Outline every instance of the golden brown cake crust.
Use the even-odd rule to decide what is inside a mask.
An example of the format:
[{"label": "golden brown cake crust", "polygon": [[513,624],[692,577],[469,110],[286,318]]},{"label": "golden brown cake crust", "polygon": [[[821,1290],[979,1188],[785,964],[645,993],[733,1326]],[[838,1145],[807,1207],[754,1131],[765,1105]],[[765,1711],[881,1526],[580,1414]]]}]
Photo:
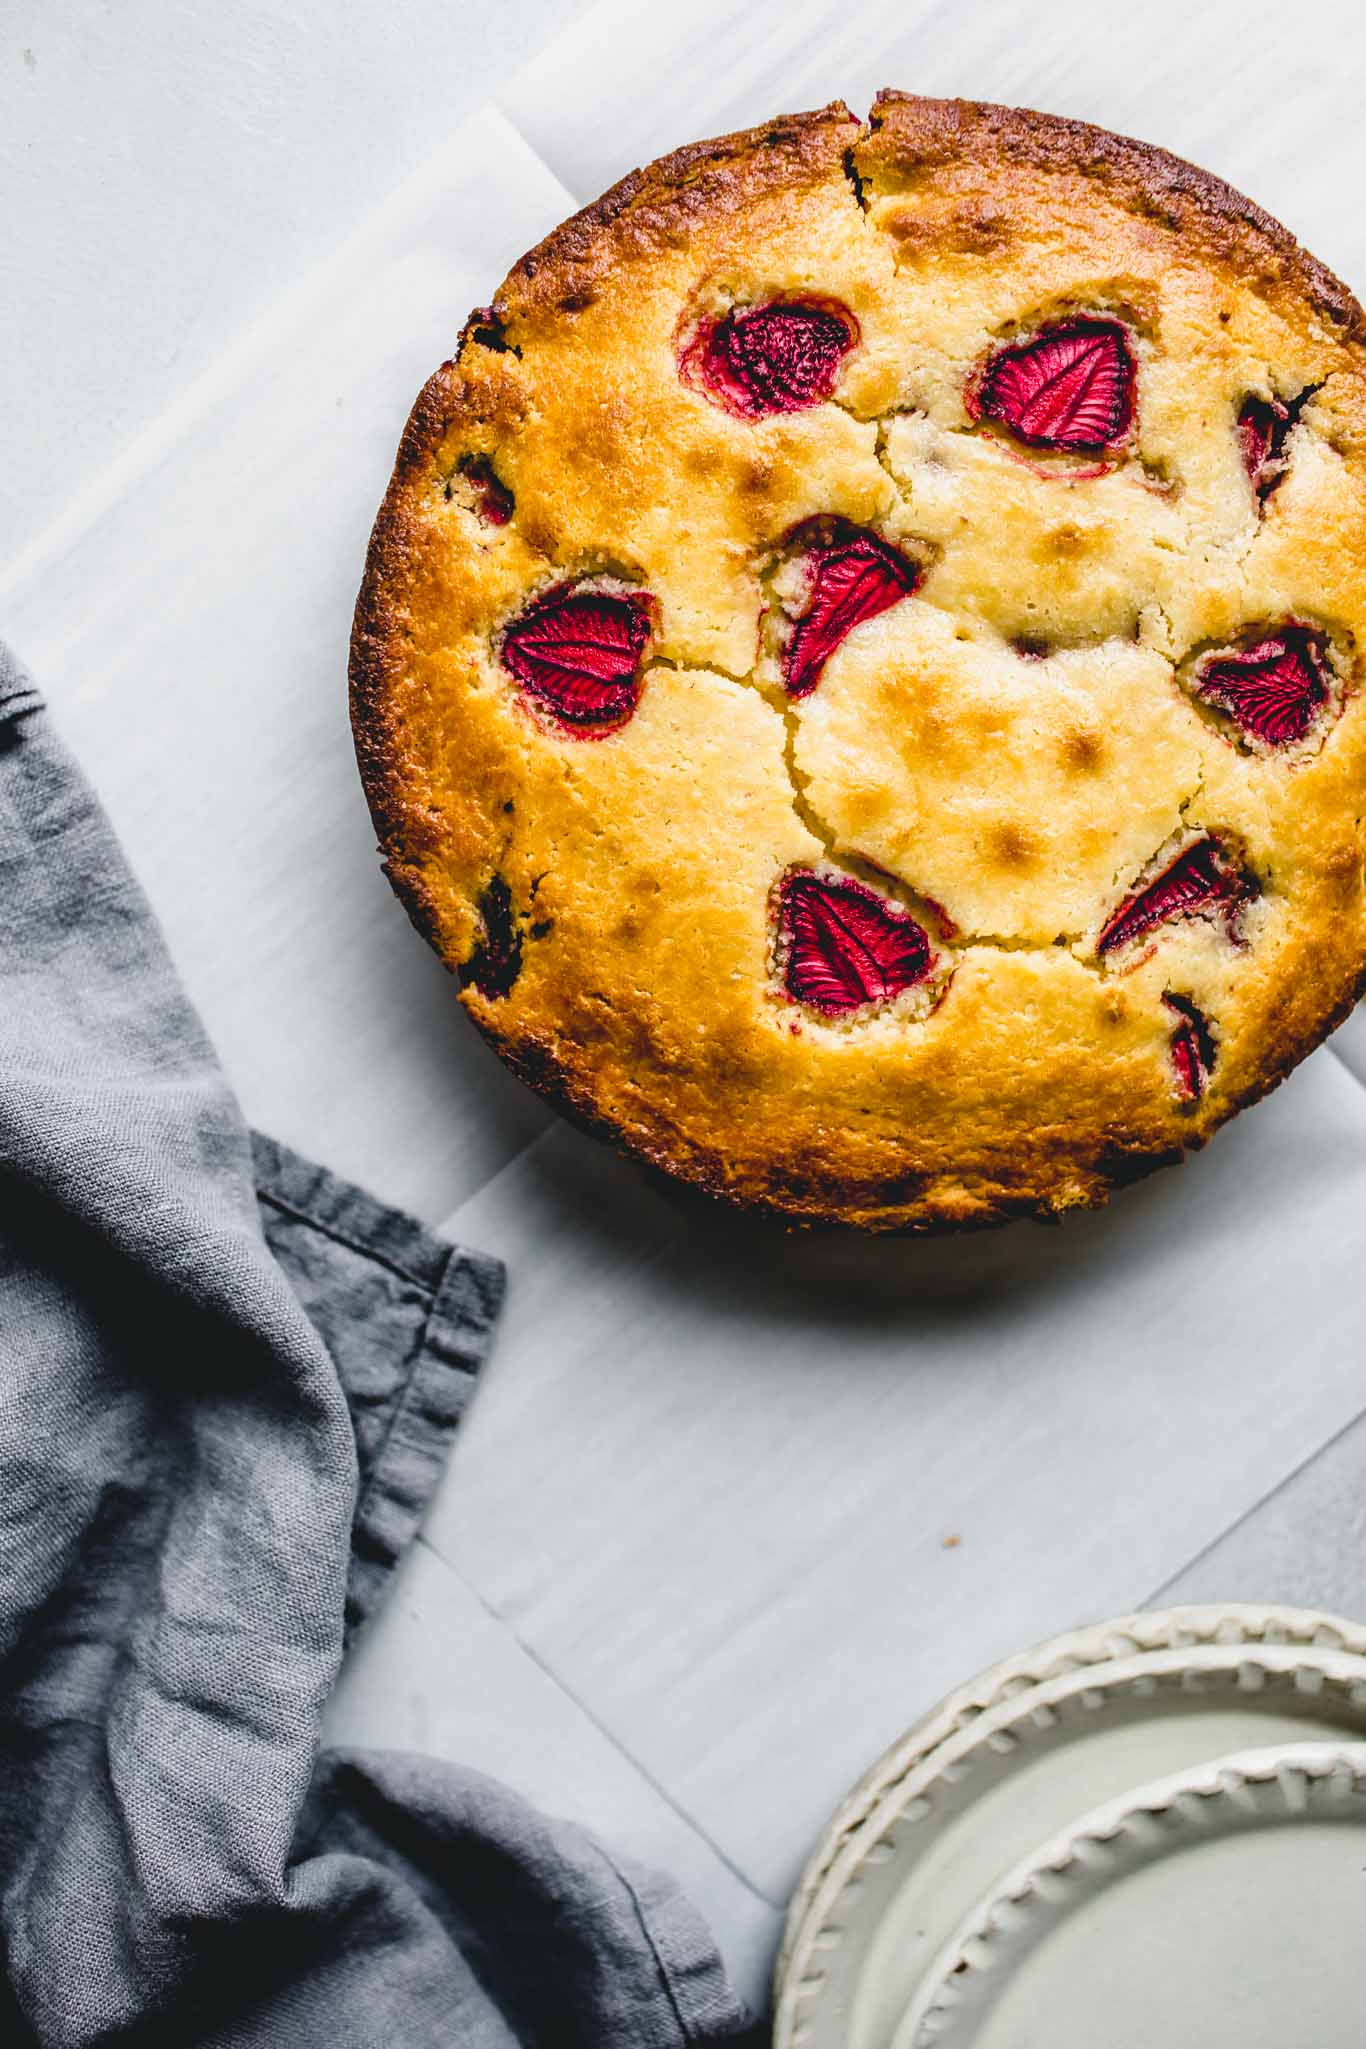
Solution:
[{"label": "golden brown cake crust", "polygon": [[[1193,1147],[1276,1083],[1343,1017],[1366,981],[1360,805],[1366,750],[1358,652],[1366,626],[1366,341],[1356,300],[1280,226],[1228,187],[1163,152],[1082,124],[1018,110],[881,93],[866,124],[840,104],[682,150],[627,178],[524,257],[417,399],[374,532],[352,638],[352,714],[360,767],[390,878],[417,925],[460,979],[463,1004],[515,1072],[571,1114],[660,1168],[727,1199],[799,1220],[930,1230],[1075,1208]],[[1029,444],[980,409],[985,366],[1087,320],[1127,335],[1136,380],[1133,419],[1095,458]],[[629,715],[592,733],[557,722],[508,667],[509,628],[567,589],[649,609]],[[735,312],[776,303],[836,307],[854,337],[823,403],[739,417],[689,373],[691,338]],[[917,919],[933,964],[917,984],[835,1012],[801,994],[782,892],[794,874]],[[801,696],[784,665],[804,598],[797,541],[856,532],[914,567],[915,588],[847,633]],[[1287,638],[1308,651],[1317,696],[1301,730],[1238,724],[1211,663],[1256,660]],[[1125,937],[1124,908],[1211,849],[1234,894]],[[1280,420],[1271,469],[1251,469],[1240,407]]]},{"label": "golden brown cake crust", "polygon": [[1363,311],[1351,291],[1274,218],[1226,182],[1156,146],[1079,121],[990,103],[927,99],[884,88],[876,97],[862,159],[892,172],[915,173],[965,160],[996,169],[1014,164],[1038,171],[1082,174],[1114,191],[1137,214],[1146,214],[1186,238],[1205,238],[1212,254],[1242,266],[1255,259],[1266,289],[1287,289],[1292,300],[1307,299],[1346,336],[1361,338]]}]

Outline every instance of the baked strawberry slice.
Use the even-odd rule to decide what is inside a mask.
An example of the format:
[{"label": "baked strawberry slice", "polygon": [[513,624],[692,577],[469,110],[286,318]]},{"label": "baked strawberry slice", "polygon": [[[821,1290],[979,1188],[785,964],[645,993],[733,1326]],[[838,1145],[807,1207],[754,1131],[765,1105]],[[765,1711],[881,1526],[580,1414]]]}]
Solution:
[{"label": "baked strawberry slice", "polygon": [[1259,503],[1263,503],[1280,476],[1282,469],[1281,454],[1290,423],[1289,409],[1278,399],[1268,401],[1254,395],[1245,400],[1237,418],[1237,432],[1244,465]]},{"label": "baked strawberry slice", "polygon": [[1177,1021],[1170,1040],[1169,1053],[1176,1077],[1178,1095],[1185,1101],[1194,1102],[1204,1094],[1215,1061],[1215,1048],[1211,1030],[1205,1015],[1190,998],[1167,991],[1162,998],[1164,1006],[1173,1013]]},{"label": "baked strawberry slice", "polygon": [[1306,388],[1288,402],[1275,397],[1269,400],[1252,393],[1244,400],[1237,417],[1237,434],[1245,468],[1259,507],[1264,505],[1289,468],[1285,448],[1288,437],[1308,402],[1320,387],[1313,385]]},{"label": "baked strawberry slice", "polygon": [[842,521],[816,520],[797,532],[812,535],[802,554],[807,576],[807,599],[784,649],[782,668],[784,687],[793,699],[804,698],[816,688],[827,660],[856,626],[882,613],[914,592],[922,578],[922,567],[879,536]]},{"label": "baked strawberry slice", "polygon": [[783,983],[791,999],[831,1017],[886,1004],[927,978],[937,962],[926,930],[906,908],[861,882],[796,866],[785,873],[779,886],[777,912],[779,956]]},{"label": "baked strawberry slice", "polygon": [[1230,938],[1237,938],[1240,913],[1244,904],[1255,894],[1255,884],[1216,835],[1204,834],[1181,851],[1155,876],[1122,902],[1099,934],[1096,950],[1101,957],[1127,946],[1159,926],[1199,916],[1218,916]]},{"label": "baked strawberry slice", "polygon": [[1205,657],[1195,670],[1192,685],[1196,695],[1225,714],[1242,735],[1274,750],[1301,742],[1328,700],[1329,690],[1326,635],[1316,628],[1291,622],[1268,633],[1249,646],[1218,651]]},{"label": "baked strawberry slice", "polygon": [[964,398],[970,418],[994,421],[1030,447],[1097,454],[1113,451],[1127,439],[1134,421],[1137,368],[1128,333],[1120,321],[1092,316],[1078,316],[1046,324],[1027,340],[997,349],[971,382]]},{"label": "baked strawberry slice", "polygon": [[563,583],[535,600],[505,628],[501,648],[501,663],[539,708],[567,730],[583,735],[600,735],[624,725],[635,710],[641,690],[641,659],[651,631],[652,600],[643,592],[622,593]]},{"label": "baked strawberry slice", "polygon": [[512,492],[497,475],[491,460],[486,456],[475,456],[464,459],[459,466],[460,473],[466,480],[473,495],[476,512],[487,524],[500,527],[508,523],[515,509],[515,500]]},{"label": "baked strawberry slice", "polygon": [[733,309],[718,321],[704,323],[693,335],[679,357],[680,374],[724,410],[746,419],[806,410],[830,398],[845,357],[858,341],[859,327],[851,311],[832,301],[774,301],[759,306]]}]

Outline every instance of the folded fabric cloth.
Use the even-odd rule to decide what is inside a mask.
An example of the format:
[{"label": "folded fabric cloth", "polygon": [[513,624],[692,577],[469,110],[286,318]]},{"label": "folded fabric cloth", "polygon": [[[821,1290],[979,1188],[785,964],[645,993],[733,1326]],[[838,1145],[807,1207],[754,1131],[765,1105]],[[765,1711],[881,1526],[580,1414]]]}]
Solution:
[{"label": "folded fabric cloth", "polygon": [[97,803],[52,731],[30,679],[0,648],[0,1922],[5,1966],[0,2035],[7,2049],[142,2049],[450,2049],[643,2049],[733,2038],[745,2025],[708,1933],[669,1882],[618,1861],[577,1829],[542,1817],[505,1787],[439,1762],[403,1755],[317,1754],[318,1720],[350,1628],[372,1609],[416,1525],[489,1338],[504,1283],[498,1263],[445,1243],[265,1138],[252,1139]]}]

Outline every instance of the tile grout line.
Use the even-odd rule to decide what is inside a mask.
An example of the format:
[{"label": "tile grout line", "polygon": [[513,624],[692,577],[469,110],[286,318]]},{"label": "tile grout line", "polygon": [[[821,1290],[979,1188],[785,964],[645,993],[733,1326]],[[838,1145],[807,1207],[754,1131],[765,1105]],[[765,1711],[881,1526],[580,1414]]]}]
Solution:
[{"label": "tile grout line", "polygon": [[562,1128],[564,1120],[552,1112],[551,1121],[535,1132],[490,1175],[431,1227],[441,1237],[463,1242],[466,1230],[460,1220],[469,1208],[489,1195],[501,1180]]},{"label": "tile grout line", "polygon": [[1366,1418],[1365,1406],[1335,1430],[1229,1523],[1225,1528],[1203,1545],[1147,1597],[1144,1607],[1162,1606],[1169,1590],[1185,1575],[1214,1553],[1222,1543],[1246,1526],[1285,1491],[1353,1432]]},{"label": "tile grout line", "polygon": [[584,1701],[565,1682],[509,1620],[421,1530],[414,1541],[451,1572],[470,1595],[562,1697],[566,1700],[700,1842],[706,1846],[746,1893],[766,1909],[781,1916],[785,1904],[776,1902],[760,1889]]},{"label": "tile grout line", "polygon": [[1366,1090],[1366,1076],[1359,1075],[1343,1053],[1339,1051],[1335,1043],[1336,1033],[1324,1042],[1339,1065],[1358,1086]]}]

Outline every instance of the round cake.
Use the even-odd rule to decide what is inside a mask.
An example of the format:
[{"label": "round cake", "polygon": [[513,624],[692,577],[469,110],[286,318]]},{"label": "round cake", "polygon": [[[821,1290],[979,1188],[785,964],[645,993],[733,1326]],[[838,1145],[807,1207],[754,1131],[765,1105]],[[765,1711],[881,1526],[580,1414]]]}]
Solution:
[{"label": "round cake", "polygon": [[516,1074],[653,1166],[750,1208],[878,1228],[954,1227],[1099,1203],[1113,1186],[1177,1157],[1282,1078],[1343,1016],[1362,987],[1366,727],[1358,645],[1366,629],[1366,339],[1357,302],[1275,222],[1223,184],[1154,148],[1027,111],[882,93],[865,123],[840,104],[681,151],[628,178],[523,258],[417,399],[374,533],[352,641],[352,716],[365,784],[392,884],[457,979],[464,1006]]}]

